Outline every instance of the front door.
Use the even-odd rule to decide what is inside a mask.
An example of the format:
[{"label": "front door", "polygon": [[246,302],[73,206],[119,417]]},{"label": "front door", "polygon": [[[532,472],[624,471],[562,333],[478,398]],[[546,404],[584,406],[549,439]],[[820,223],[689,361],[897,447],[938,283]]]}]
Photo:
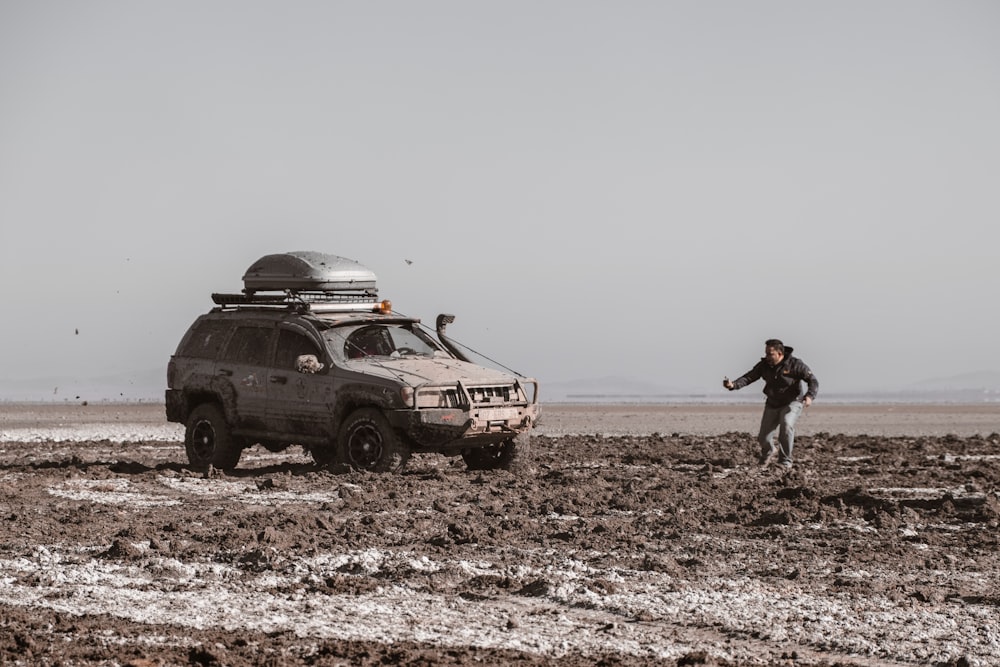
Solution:
[{"label": "front door", "polygon": [[[281,433],[331,437],[331,410],[333,377],[330,373],[328,361],[309,332],[297,326],[285,324],[279,329],[277,346],[273,366],[269,370],[267,385],[268,404],[267,408],[268,420],[271,429]],[[323,366],[319,368],[301,366],[298,359],[305,355],[314,355]]]}]

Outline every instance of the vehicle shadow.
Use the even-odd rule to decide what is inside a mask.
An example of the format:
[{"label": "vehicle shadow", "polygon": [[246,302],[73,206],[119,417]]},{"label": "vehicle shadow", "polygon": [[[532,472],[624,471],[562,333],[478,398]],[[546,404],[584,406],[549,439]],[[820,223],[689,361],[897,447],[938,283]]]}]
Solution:
[{"label": "vehicle shadow", "polygon": [[276,475],[304,476],[314,474],[338,475],[330,467],[312,463],[299,463],[293,462],[269,464],[257,467],[243,467],[227,471],[215,469],[198,469],[186,463],[172,462],[157,463],[153,465],[129,460],[85,460],[75,456],[59,460],[7,463],[0,464],[0,471],[6,472],[56,470],[76,470],[82,472],[105,470],[121,475],[139,475],[155,472],[169,471],[181,475],[195,475],[210,478],[222,477],[249,478]]}]

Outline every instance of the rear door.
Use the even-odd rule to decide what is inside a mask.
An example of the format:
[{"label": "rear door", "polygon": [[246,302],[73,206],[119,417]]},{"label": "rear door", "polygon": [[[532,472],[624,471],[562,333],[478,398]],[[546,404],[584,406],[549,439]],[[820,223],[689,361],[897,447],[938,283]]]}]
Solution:
[{"label": "rear door", "polygon": [[248,322],[237,324],[215,368],[216,375],[228,379],[234,389],[236,400],[236,427],[258,430],[266,430],[267,379],[276,331],[272,322]]}]

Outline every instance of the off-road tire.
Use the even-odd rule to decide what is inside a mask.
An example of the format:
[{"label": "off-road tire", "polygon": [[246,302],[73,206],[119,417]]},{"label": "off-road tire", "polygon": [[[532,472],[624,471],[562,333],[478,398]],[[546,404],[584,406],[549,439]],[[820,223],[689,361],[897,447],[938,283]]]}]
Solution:
[{"label": "off-road tire", "polygon": [[528,468],[527,463],[530,457],[530,432],[526,432],[495,445],[464,450],[462,456],[468,470],[492,470],[499,469],[519,472]]},{"label": "off-road tire", "polygon": [[337,448],[339,461],[354,469],[380,473],[387,472],[391,473],[402,471],[410,456],[410,451],[407,445],[403,443],[380,411],[373,408],[361,408],[349,415],[340,428]]},{"label": "off-road tire", "polygon": [[232,436],[221,408],[214,404],[207,403],[198,406],[191,413],[187,421],[185,436],[185,449],[190,464],[197,469],[207,469],[209,465],[222,470],[232,470],[238,463],[242,449],[240,442]]}]

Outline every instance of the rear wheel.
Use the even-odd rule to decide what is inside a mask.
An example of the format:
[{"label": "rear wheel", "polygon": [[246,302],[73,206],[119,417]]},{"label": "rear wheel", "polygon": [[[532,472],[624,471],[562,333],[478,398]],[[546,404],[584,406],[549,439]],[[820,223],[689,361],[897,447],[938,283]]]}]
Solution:
[{"label": "rear wheel", "polygon": [[192,466],[202,470],[210,465],[221,470],[230,470],[236,467],[240,457],[242,448],[238,440],[233,438],[222,411],[216,404],[202,404],[193,410],[187,422],[185,437],[185,447],[188,459]]},{"label": "rear wheel", "polygon": [[397,472],[402,470],[410,456],[409,448],[402,442],[379,410],[372,408],[362,408],[352,413],[342,424],[338,440],[338,452],[340,460],[354,469],[375,472]]}]

